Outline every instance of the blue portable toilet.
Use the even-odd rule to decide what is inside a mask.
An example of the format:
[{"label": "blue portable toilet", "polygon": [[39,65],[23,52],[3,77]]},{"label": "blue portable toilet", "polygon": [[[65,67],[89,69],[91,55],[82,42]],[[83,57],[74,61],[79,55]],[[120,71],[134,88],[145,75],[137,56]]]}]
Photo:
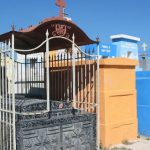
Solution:
[{"label": "blue portable toilet", "polygon": [[110,36],[111,40],[112,40],[112,44],[117,46],[117,52],[116,57],[123,57],[127,58],[136,59],[138,60],[138,42],[140,42],[140,38],[124,34],[117,34],[119,35],[114,35]]}]

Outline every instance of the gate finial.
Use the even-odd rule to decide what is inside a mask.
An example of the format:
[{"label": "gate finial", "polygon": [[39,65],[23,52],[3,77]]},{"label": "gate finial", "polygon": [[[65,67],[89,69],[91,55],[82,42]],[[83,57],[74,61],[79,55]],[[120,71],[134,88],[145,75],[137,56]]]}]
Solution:
[{"label": "gate finial", "polygon": [[49,34],[48,28],[46,31],[46,38],[48,38]]},{"label": "gate finial", "polygon": [[55,4],[57,5],[55,6],[58,6],[60,10],[59,11],[59,17],[63,18],[63,8],[66,8],[66,5],[65,0],[56,0]]}]

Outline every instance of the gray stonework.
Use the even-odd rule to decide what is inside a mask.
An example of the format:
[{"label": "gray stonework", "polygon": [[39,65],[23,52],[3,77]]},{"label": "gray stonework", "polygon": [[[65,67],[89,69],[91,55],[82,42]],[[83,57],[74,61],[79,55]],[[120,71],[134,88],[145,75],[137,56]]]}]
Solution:
[{"label": "gray stonework", "polygon": [[[16,118],[16,126],[17,146],[17,150],[95,150],[96,146],[96,115],[94,114],[81,113],[79,110],[74,110],[69,103],[65,102],[52,101],[51,104],[51,112],[40,115],[31,115],[33,116],[27,115],[29,116],[17,115]],[[35,99],[33,100],[26,99],[22,100],[16,100],[16,110],[20,112],[25,112],[29,111],[42,110],[46,108],[46,101],[42,100]],[[60,108],[60,105],[64,107]]]}]

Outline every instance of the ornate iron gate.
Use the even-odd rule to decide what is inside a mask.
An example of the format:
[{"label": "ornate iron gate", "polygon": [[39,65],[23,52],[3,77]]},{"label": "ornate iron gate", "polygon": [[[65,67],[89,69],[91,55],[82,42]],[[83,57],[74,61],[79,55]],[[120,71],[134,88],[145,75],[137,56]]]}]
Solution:
[{"label": "ornate iron gate", "polygon": [[[44,150],[42,149],[51,150],[78,150],[83,149],[95,150],[96,144],[96,139],[95,132],[96,132],[95,128],[96,122],[95,124],[96,119],[95,114],[85,114],[80,112],[80,110],[76,110],[76,112],[72,113],[72,108],[70,104],[71,103],[65,102],[55,101],[51,101],[51,112],[45,114],[39,115],[25,116],[20,114],[17,118],[16,128],[17,134],[17,150]],[[34,107],[41,108],[41,106],[47,107],[46,106],[46,102],[38,103],[38,107],[34,102],[31,108],[31,103],[27,105],[26,104],[26,108],[24,107],[23,111],[32,111],[32,107],[34,108]],[[62,108],[58,107],[63,104],[65,106]]]},{"label": "ornate iron gate", "polygon": [[[75,43],[75,39],[74,34],[72,40],[68,39],[64,37],[54,37],[48,38],[49,34],[47,30],[46,35],[46,40],[37,47],[33,49],[25,50],[30,52],[34,51],[45,44],[46,44],[45,66],[46,70],[46,100],[47,106],[45,110],[37,110],[33,112],[23,112],[21,113],[16,111],[15,106],[16,108],[15,95],[15,67],[14,62],[15,60],[14,55],[14,51],[18,52],[24,50],[19,50],[14,48],[14,35],[12,35],[12,39],[8,42],[3,42],[0,47],[1,53],[0,58],[1,62],[0,67],[1,65],[0,74],[1,78],[0,101],[0,143],[2,143],[0,146],[0,150],[16,150],[16,115],[19,114],[26,116],[32,116],[40,114],[49,113],[50,111],[50,101],[52,93],[51,86],[51,78],[50,78],[53,73],[54,69],[53,70],[54,64],[50,61],[49,54],[49,44],[50,40],[56,38],[60,38],[68,41],[72,43],[72,53],[70,61],[71,81],[71,97],[64,99],[67,100],[72,101],[74,108],[82,109],[85,111],[91,112],[91,105],[94,109],[95,113],[97,109],[97,145],[99,149],[99,139],[100,135],[99,126],[100,120],[99,114],[100,116],[99,88],[99,55],[90,55],[80,49]],[[91,72],[97,76],[97,81],[91,80],[88,74],[90,69],[91,63],[92,62],[88,61],[88,65],[86,65],[87,62],[86,57],[92,58],[93,57],[97,57],[97,61],[93,68],[97,65],[97,73],[91,68]],[[91,101],[90,96],[84,96],[89,94],[87,89],[90,88],[92,82],[97,82],[96,86],[97,93],[96,97],[94,101]],[[79,84],[82,82],[80,76],[84,79],[85,77],[84,83],[86,87],[82,87],[82,89],[85,88],[83,95],[78,91],[81,87]],[[76,48],[78,52],[82,57],[84,53],[85,58],[81,60],[80,66],[75,53]],[[84,69],[81,69],[81,72],[79,72],[79,69],[82,64]],[[99,45],[98,47],[98,54],[99,54]],[[86,82],[90,80],[90,84]],[[82,74],[84,70],[84,77]],[[93,93],[96,92],[92,90],[92,94]],[[60,69],[59,65],[57,69]],[[50,66],[52,69],[49,70]],[[89,78],[87,81],[87,77]],[[83,107],[81,108],[81,104]]]}]

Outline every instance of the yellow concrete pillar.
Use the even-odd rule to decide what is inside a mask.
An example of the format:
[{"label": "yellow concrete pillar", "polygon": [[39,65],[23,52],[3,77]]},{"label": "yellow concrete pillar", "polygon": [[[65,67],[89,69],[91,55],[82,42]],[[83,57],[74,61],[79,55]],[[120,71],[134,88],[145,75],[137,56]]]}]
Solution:
[{"label": "yellow concrete pillar", "polygon": [[101,112],[100,118],[101,122],[100,125],[101,143],[103,147],[108,147],[115,144],[121,143],[126,140],[133,140],[137,138],[137,116],[136,97],[135,76],[135,66],[139,63],[135,60],[124,58],[116,58],[114,59],[104,59],[100,61],[100,95],[101,107],[100,114]]}]

